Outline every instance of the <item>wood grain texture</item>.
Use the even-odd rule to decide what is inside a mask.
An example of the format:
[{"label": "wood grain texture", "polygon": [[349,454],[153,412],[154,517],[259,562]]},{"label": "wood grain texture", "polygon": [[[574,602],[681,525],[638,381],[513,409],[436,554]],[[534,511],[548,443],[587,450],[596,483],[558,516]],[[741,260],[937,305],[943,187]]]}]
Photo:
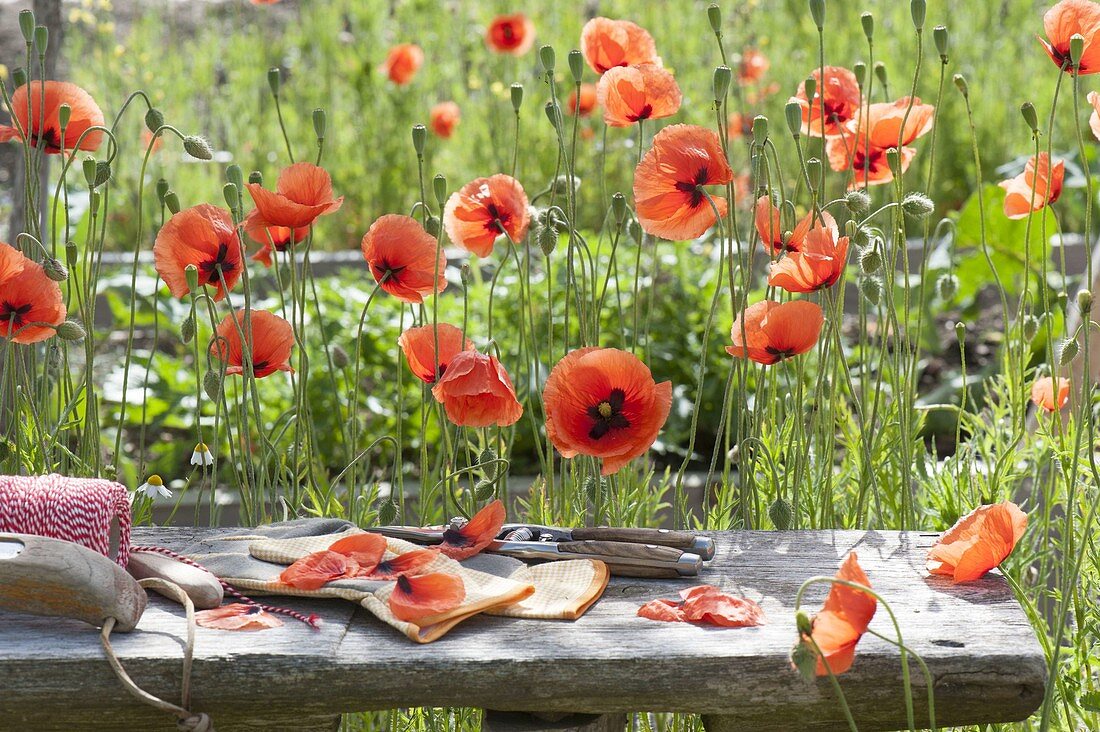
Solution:
[{"label": "wood grain texture", "polygon": [[[1002,577],[992,574],[972,584],[957,585],[924,572],[924,555],[936,535],[866,531],[817,532],[740,532],[716,534],[717,553],[699,578],[658,580],[613,578],[603,597],[576,622],[523,620],[482,616],[469,620],[436,643],[418,647],[348,602],[285,600],[284,605],[321,615],[325,622],[319,632],[289,620],[283,628],[258,634],[198,630],[194,676],[194,710],[240,718],[300,714],[304,716],[414,706],[478,706],[495,710],[600,713],[642,710],[695,712],[726,717],[708,721],[753,730],[823,729],[842,722],[827,679],[805,683],[791,670],[787,655],[796,638],[792,603],[799,584],[811,575],[833,575],[841,557],[854,547],[873,586],[889,600],[901,624],[905,642],[923,656],[933,673],[940,725],[1025,719],[1040,703],[1046,671],[1038,641]],[[0,723],[45,730],[71,728],[73,720],[111,713],[118,719],[150,719],[149,714],[120,688],[105,664],[95,633],[80,623],[0,613]],[[136,632],[116,638],[116,649],[137,682],[165,699],[178,695],[182,614],[177,605],[154,597]],[[889,644],[868,635],[861,641],[853,669],[840,679],[861,730],[905,727],[898,653]],[[759,601],[769,622],[758,628],[724,629],[650,621],[635,616],[640,604],[701,582]],[[179,548],[195,535],[192,529],[137,529],[139,542]],[[917,715],[924,715],[924,681],[913,665]],[[828,589],[821,585],[808,594],[808,610],[817,609]],[[871,627],[889,634],[889,618],[880,610]]]}]

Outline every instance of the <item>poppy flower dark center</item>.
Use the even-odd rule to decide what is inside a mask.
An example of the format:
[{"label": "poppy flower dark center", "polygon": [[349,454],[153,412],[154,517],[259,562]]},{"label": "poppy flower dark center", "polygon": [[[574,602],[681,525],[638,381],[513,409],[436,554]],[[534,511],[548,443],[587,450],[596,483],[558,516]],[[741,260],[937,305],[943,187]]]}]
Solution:
[{"label": "poppy flower dark center", "polygon": [[647,103],[642,108],[636,115],[627,115],[627,119],[632,122],[641,120],[648,119],[652,113],[652,105]]},{"label": "poppy flower dark center", "polygon": [[765,351],[779,360],[784,360],[797,355],[794,350],[787,349],[787,350],[780,349],[773,346],[766,346]]},{"label": "poppy flower dark center", "polygon": [[21,326],[26,322],[23,316],[31,311],[33,305],[29,303],[22,305],[15,304],[5,300],[0,306],[0,323],[6,324],[10,323],[15,326]]},{"label": "poppy flower dark center", "polygon": [[489,215],[489,220],[486,225],[486,228],[496,233],[505,233],[506,228],[511,218],[510,213],[501,211],[493,202],[486,205],[486,210]]},{"label": "poppy flower dark center", "polygon": [[473,540],[462,532],[461,529],[449,528],[443,531],[443,543],[453,547],[465,547],[473,544]]},{"label": "poppy flower dark center", "polygon": [[504,25],[502,28],[502,33],[506,42],[511,42],[515,37],[514,28],[510,25]]},{"label": "poppy flower dark center", "polygon": [[265,360],[253,362],[253,372],[256,373],[260,372],[267,368],[268,364],[269,363]]},{"label": "poppy flower dark center", "polygon": [[396,581],[397,587],[403,592],[407,594],[412,592],[412,586],[407,576],[405,575],[400,575]]},{"label": "poppy flower dark center", "polygon": [[624,429],[630,427],[630,421],[621,413],[625,402],[625,393],[622,389],[616,388],[610,392],[607,398],[588,408],[586,413],[594,421],[589,433],[589,438],[599,440],[613,429]]},{"label": "poppy flower dark center", "polygon": [[215,259],[202,262],[199,266],[205,284],[216,285],[220,282],[220,273],[228,274],[233,271],[237,266],[233,263],[228,261],[229,245],[220,241]]},{"label": "poppy flower dark center", "polygon": [[245,612],[246,615],[258,614],[262,612],[262,608],[257,605],[251,605]]},{"label": "poppy flower dark center", "polygon": [[41,131],[34,127],[30,129],[31,134],[31,138],[30,142],[33,147],[43,146],[46,151],[51,152],[61,152],[61,140],[59,131],[51,128]]},{"label": "poppy flower dark center", "polygon": [[403,270],[407,268],[407,265],[395,266],[390,265],[387,260],[381,260],[376,266],[380,275],[387,277],[391,281],[396,280]]},{"label": "poppy flower dark center", "polygon": [[680,191],[691,195],[691,207],[695,208],[702,204],[704,197],[704,193],[701,187],[708,182],[708,170],[706,166],[703,166],[698,169],[693,179],[686,181],[679,181],[675,183],[675,188]]}]

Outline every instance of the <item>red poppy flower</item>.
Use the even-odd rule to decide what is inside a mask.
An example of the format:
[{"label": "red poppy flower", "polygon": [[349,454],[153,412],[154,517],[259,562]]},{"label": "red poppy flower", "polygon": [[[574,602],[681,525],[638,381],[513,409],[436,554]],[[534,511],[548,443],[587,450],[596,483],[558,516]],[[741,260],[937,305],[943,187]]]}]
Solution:
[{"label": "red poppy flower", "polygon": [[1056,390],[1054,379],[1048,376],[1037,379],[1032,386],[1031,395],[1032,402],[1043,409],[1052,412],[1060,411],[1067,402],[1070,390],[1070,379],[1059,377]]},{"label": "red poppy flower", "polygon": [[387,56],[381,67],[391,81],[398,85],[404,85],[410,83],[423,63],[424,59],[424,54],[421,48],[414,44],[400,44],[393,47],[388,51]]},{"label": "red poppy flower", "polygon": [[672,394],[671,381],[656,384],[649,369],[633,354],[619,349],[590,347],[571,351],[551,371],[544,389],[547,436],[565,459],[581,454],[602,459],[601,474],[606,476],[616,472],[633,459],[646,453],[655,441],[669,414]]},{"label": "red poppy flower", "polygon": [[420,223],[411,217],[398,214],[387,214],[376,220],[362,239],[361,248],[372,274],[383,290],[404,302],[421,304],[425,295],[443,291],[447,285],[445,274],[447,259],[436,239],[426,232]]},{"label": "red poppy flower", "polygon": [[415,575],[434,560],[439,554],[434,547],[410,551],[379,561],[375,567],[363,576],[368,579],[381,580],[390,580],[395,579],[400,575]]},{"label": "red poppy flower", "polygon": [[711,195],[713,206],[703,191],[704,186],[725,184],[731,181],[733,173],[723,153],[717,133],[702,127],[680,124],[664,128],[653,138],[652,146],[635,169],[634,194],[639,222],[644,230],[653,235],[673,240],[693,239],[701,235],[715,223],[717,216],[724,216],[727,210],[727,202],[724,197]]},{"label": "red poppy flower", "polygon": [[505,232],[516,243],[520,242],[526,235],[530,221],[527,196],[521,184],[509,175],[496,174],[487,178],[478,178],[468,183],[450,196],[444,210],[443,224],[450,239],[455,244],[480,257],[488,256],[492,252],[496,238]]},{"label": "red poppy flower", "polygon": [[1069,62],[1070,54],[1070,42],[1073,35],[1080,34],[1084,39],[1084,46],[1079,62],[1079,74],[1083,75],[1100,72],[1100,44],[1096,43],[1097,35],[1100,30],[1100,4],[1087,0],[1061,0],[1044,14],[1044,29],[1049,40],[1039,39],[1053,62],[1068,73],[1072,73],[1072,68]]},{"label": "red poppy flower", "polygon": [[[831,670],[834,675],[842,674],[852,666],[857,643],[866,630],[877,609],[877,601],[864,591],[833,583],[821,611],[814,617],[811,636],[821,651],[817,664],[816,675],[825,676]],[[848,554],[838,570],[835,578],[870,587],[870,582],[858,563],[855,552]]]},{"label": "red poppy flower", "polygon": [[822,211],[818,217],[811,211],[797,223],[793,231],[786,238],[782,229],[780,212],[768,195],[762,195],[757,200],[755,207],[755,228],[765,248],[770,254],[778,254],[784,251],[792,252],[802,250],[813,232],[815,237],[827,238],[835,242],[840,234],[834,218],[828,212]]},{"label": "red poppy flower", "polygon": [[523,408],[516,398],[514,387],[505,369],[494,356],[481,354],[476,351],[460,351],[452,358],[446,372],[440,378],[432,390],[434,398],[443,405],[449,420],[455,425],[472,427],[507,426],[515,423],[522,416]]},{"label": "red poppy flower", "polygon": [[368,532],[362,532],[338,540],[329,546],[328,551],[335,552],[346,556],[355,561],[358,567],[357,575],[373,571],[381,561],[387,547],[386,538],[380,534]]},{"label": "red poppy flower", "polygon": [[421,625],[428,625],[442,619],[448,613],[461,605],[466,595],[464,583],[460,577],[440,572],[416,576],[400,575],[397,579],[388,601],[389,607],[394,616],[400,620]]},{"label": "red poppy flower", "polygon": [[158,232],[154,246],[155,268],[175,298],[183,298],[189,294],[185,271],[187,265],[195,265],[198,269],[199,286],[209,285],[215,288],[214,300],[219,302],[225,295],[222,278],[226,288],[232,289],[240,278],[243,265],[240,244],[229,212],[209,204],[201,204],[175,213]]},{"label": "red poppy flower", "polygon": [[443,554],[453,559],[462,560],[478,554],[496,539],[506,518],[506,513],[503,501],[496,499],[481,509],[466,523],[457,529],[447,528],[443,533],[443,542],[437,547]]},{"label": "red poppy flower", "polygon": [[486,34],[486,42],[490,49],[499,53],[506,53],[517,56],[525,54],[532,48],[535,38],[535,30],[533,22],[525,15],[521,13],[496,16],[488,27]]},{"label": "red poppy flower", "polygon": [[900,139],[900,165],[902,174],[906,171],[916,153],[915,149],[906,146],[931,130],[934,118],[934,106],[921,103],[919,98],[913,98],[911,111],[909,107],[910,98],[904,97],[892,103],[871,104],[865,112],[866,124],[857,124],[856,120],[848,121],[844,134],[828,139],[826,151],[832,169],[838,171],[851,169],[856,177],[849,188],[886,183],[894,179],[886,157],[888,149],[897,147]]},{"label": "red poppy flower", "polygon": [[56,331],[54,327],[64,322],[67,313],[59,284],[47,276],[42,266],[7,244],[0,242],[0,335],[20,344],[30,344],[45,340],[55,335]]},{"label": "red poppy flower", "polygon": [[740,61],[737,72],[738,76],[738,80],[741,85],[747,85],[760,80],[764,75],[770,66],[770,62],[766,56],[757,49],[747,48],[742,52]]},{"label": "red poppy flower", "polygon": [[651,63],[660,64],[661,60],[656,53],[656,47],[652,36],[644,29],[629,21],[597,17],[588,21],[582,29],[581,40],[581,50],[589,66],[598,74],[602,74],[612,68]]},{"label": "red poppy flower", "polygon": [[[435,326],[431,325],[409,328],[401,334],[398,340],[411,372],[418,378],[428,384],[434,384],[437,378],[445,373],[449,363],[459,352],[474,350],[473,342],[469,339],[463,340],[461,330],[450,324],[440,323]],[[433,372],[438,358],[438,373]],[[436,334],[438,334],[438,353],[436,345]]]},{"label": "red poppy flower", "polygon": [[[821,308],[816,304],[806,300],[798,300],[780,304],[773,301],[764,301],[756,303],[745,310],[734,322],[731,332],[732,345],[725,349],[736,358],[748,358],[758,363],[769,365],[811,350],[817,342],[824,319]],[[744,330],[744,342],[741,338]]]},{"label": "red poppy flower", "polygon": [[272,267],[272,252],[283,252],[307,238],[310,230],[309,225],[292,229],[288,227],[267,225],[259,215],[258,210],[254,209],[245,217],[243,225],[245,233],[254,241],[262,245],[261,249],[251,256],[252,260],[260,262],[266,267]]},{"label": "red poppy flower", "polygon": [[708,585],[701,585],[680,591],[680,601],[661,599],[650,601],[638,609],[638,615],[649,619],[670,622],[695,622],[726,627],[752,627],[766,623],[762,608],[754,601],[724,593],[714,586]]},{"label": "red poppy flower", "polygon": [[[251,343],[253,371],[255,378],[262,378],[278,371],[294,372],[289,363],[294,338],[291,326],[286,320],[268,311],[252,310],[250,318],[252,333]],[[244,371],[244,360],[241,334],[245,329],[245,312],[242,308],[234,314],[225,316],[216,329],[217,339],[210,344],[210,354],[228,364],[226,375],[242,375]]]},{"label": "red poppy flower", "polygon": [[205,628],[235,631],[256,631],[283,626],[283,621],[276,616],[266,611],[258,605],[241,603],[233,603],[220,607],[196,612],[194,617],[197,625]]},{"label": "red poppy flower", "polygon": [[1087,100],[1094,108],[1089,120],[1090,128],[1096,138],[1100,141],[1100,93],[1093,91],[1087,93]]},{"label": "red poppy flower", "polygon": [[[30,91],[28,100],[28,85],[24,84],[15,89],[11,98],[11,112],[19,125],[0,126],[0,142],[23,139],[20,130],[30,134],[30,144],[49,154],[63,153],[59,112],[62,103],[70,107],[70,117],[65,132],[64,143],[66,150],[74,150],[79,145],[79,150],[96,151],[104,138],[101,130],[87,131],[91,128],[104,126],[104,114],[89,94],[75,84],[57,81],[35,81],[29,83]],[[28,103],[30,108],[30,116],[28,119]]]},{"label": "red poppy flower", "polygon": [[596,85],[589,83],[584,83],[580,85],[580,94],[575,88],[570,94],[567,101],[567,110],[570,115],[583,117],[590,115],[597,105],[597,92]]},{"label": "red poppy flower", "polygon": [[430,111],[430,126],[434,134],[443,139],[450,138],[460,121],[461,116],[459,107],[454,101],[445,101],[434,105]]},{"label": "red poppy flower", "polygon": [[358,572],[358,563],[346,555],[329,550],[313,553],[294,562],[279,575],[279,582],[301,590],[317,590],[329,582],[352,577]]},{"label": "red poppy flower", "polygon": [[834,238],[826,227],[819,224],[809,232],[805,241],[798,251],[793,251],[776,261],[769,264],[769,273],[768,284],[774,287],[780,287],[792,293],[806,293],[829,287],[837,282],[844,270],[847,260],[849,237]]},{"label": "red poppy flower", "polygon": [[[809,100],[806,95],[805,82],[800,83],[796,95],[789,100],[798,103],[802,110],[802,134],[817,137],[824,136],[828,138],[839,136],[845,133],[847,125],[857,119],[860,110],[861,96],[859,85],[854,73],[847,68],[827,65],[824,69],[824,82],[821,81],[821,69],[814,69],[811,74],[817,83],[813,101]],[[887,147],[898,145],[896,133],[892,142]],[[822,106],[824,106],[824,124],[822,120]]]},{"label": "red poppy flower", "polygon": [[1005,189],[1004,211],[1006,216],[1011,219],[1026,218],[1029,214],[1057,201],[1062,192],[1065,166],[1064,161],[1058,161],[1051,168],[1049,155],[1044,151],[1037,156],[1032,156],[1028,161],[1023,172],[1013,178],[999,182],[999,186]]},{"label": "red poppy flower", "polygon": [[680,109],[682,94],[671,72],[656,64],[648,63],[635,66],[617,67],[608,71],[601,77],[597,87],[597,101],[603,109],[603,117],[606,124],[616,127],[625,127],[642,120],[663,118],[673,115]]},{"label": "red poppy flower", "polygon": [[325,169],[308,162],[299,162],[285,168],[280,172],[275,192],[269,191],[256,182],[246,184],[255,204],[258,215],[268,226],[278,226],[297,228],[309,226],[320,216],[334,212],[341,207],[344,197],[334,198],[330,175]]},{"label": "red poppy flower", "polygon": [[1001,503],[980,506],[956,522],[928,552],[927,570],[932,574],[952,577],[955,583],[974,581],[1002,563],[1011,553],[1026,530],[1028,517],[1016,504],[1006,501]]}]

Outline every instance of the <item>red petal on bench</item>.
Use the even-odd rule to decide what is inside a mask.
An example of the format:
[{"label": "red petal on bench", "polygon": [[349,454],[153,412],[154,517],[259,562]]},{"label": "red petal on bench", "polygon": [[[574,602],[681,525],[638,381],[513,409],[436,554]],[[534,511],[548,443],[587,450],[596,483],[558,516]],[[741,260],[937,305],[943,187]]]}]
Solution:
[{"label": "red petal on bench", "polygon": [[679,603],[668,599],[657,599],[646,603],[639,608],[637,612],[637,616],[653,620],[671,622],[680,622],[684,620],[684,614]]},{"label": "red petal on bench", "polygon": [[258,605],[239,603],[235,603],[212,609],[195,612],[195,618],[197,625],[206,628],[236,631],[254,631],[283,626],[283,621],[274,615],[264,610]]},{"label": "red petal on bench", "polygon": [[381,561],[387,546],[386,538],[379,534],[364,532],[343,538],[330,545],[329,550],[349,557],[355,560],[359,566],[359,573],[369,572]]},{"label": "red petal on bench", "polygon": [[1001,563],[1013,550],[1026,529],[1028,517],[1015,503],[1007,502],[980,506],[956,522],[929,551],[927,567],[929,573],[950,576],[956,583],[976,580]]},{"label": "red petal on bench", "polygon": [[414,575],[433,560],[439,554],[434,548],[416,550],[395,556],[390,559],[380,561],[373,569],[359,575],[371,579],[386,580],[395,579],[400,575],[405,574]]},{"label": "red petal on bench", "polygon": [[766,622],[762,608],[754,601],[721,592],[718,588],[708,585],[703,585],[681,591],[683,616],[685,620],[706,623],[726,627],[753,627]]},{"label": "red petal on bench", "polygon": [[401,620],[415,623],[427,620],[458,607],[465,598],[465,585],[459,576],[439,572],[413,577],[403,575],[399,576],[394,589],[389,598],[389,606],[395,617]]},{"label": "red petal on bench", "polygon": [[353,559],[343,554],[329,550],[311,554],[295,562],[280,574],[279,581],[296,589],[315,590],[334,580],[352,576],[358,571],[358,563]]}]

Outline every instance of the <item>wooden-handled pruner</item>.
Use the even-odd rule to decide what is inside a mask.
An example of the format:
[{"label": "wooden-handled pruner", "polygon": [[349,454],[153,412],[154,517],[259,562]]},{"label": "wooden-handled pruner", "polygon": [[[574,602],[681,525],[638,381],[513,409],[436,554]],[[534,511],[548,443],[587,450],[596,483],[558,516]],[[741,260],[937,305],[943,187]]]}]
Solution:
[{"label": "wooden-handled pruner", "polygon": [[76,543],[31,535],[0,533],[0,608],[16,612],[77,619],[98,627],[108,618],[115,618],[115,630],[129,631],[135,628],[146,607],[148,595],[138,582],[117,564],[104,556]]}]

